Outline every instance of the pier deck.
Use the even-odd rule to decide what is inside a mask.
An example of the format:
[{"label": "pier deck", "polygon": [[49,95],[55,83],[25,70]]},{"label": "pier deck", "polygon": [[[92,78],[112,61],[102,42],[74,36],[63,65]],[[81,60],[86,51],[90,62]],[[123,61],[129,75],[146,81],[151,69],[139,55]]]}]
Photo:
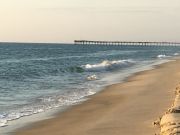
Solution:
[{"label": "pier deck", "polygon": [[152,46],[180,46],[180,43],[178,42],[139,42],[123,41],[97,41],[81,40],[74,40],[74,44],[77,45],[137,45]]}]

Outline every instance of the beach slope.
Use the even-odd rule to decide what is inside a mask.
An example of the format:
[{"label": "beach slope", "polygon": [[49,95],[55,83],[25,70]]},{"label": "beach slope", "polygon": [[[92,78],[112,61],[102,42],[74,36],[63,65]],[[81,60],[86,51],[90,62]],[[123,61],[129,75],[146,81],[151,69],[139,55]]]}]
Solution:
[{"label": "beach slope", "polygon": [[54,118],[47,120],[41,121],[33,124],[23,129],[18,130],[14,135],[152,135],[159,132],[152,124],[158,117],[162,115],[171,104],[174,98],[173,90],[180,80],[180,60],[164,63],[152,70],[144,71],[136,74],[126,80],[126,82],[109,86],[99,93],[93,96],[91,96],[89,100],[82,103],[83,104],[76,105],[68,109],[64,112],[59,114]]}]

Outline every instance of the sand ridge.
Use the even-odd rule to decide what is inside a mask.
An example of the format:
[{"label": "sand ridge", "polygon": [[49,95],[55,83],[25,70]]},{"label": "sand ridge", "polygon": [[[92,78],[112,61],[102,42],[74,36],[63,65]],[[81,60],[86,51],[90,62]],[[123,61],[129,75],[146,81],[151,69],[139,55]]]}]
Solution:
[{"label": "sand ridge", "polygon": [[159,121],[156,122],[156,124],[160,126],[161,132],[160,130],[160,135],[176,135],[180,134],[180,83],[179,83],[175,90],[175,99],[172,105],[165,113],[162,117],[160,117]]}]

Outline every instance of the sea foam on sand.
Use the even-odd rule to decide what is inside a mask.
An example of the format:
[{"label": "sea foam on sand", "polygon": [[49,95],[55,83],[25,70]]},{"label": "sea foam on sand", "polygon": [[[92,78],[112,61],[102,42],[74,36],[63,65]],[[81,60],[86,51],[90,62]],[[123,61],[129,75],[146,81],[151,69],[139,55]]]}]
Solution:
[{"label": "sea foam on sand", "polygon": [[160,135],[180,135],[180,83],[176,88],[175,92],[176,96],[173,105],[172,103],[172,107],[170,107],[166,113],[161,117],[159,121],[154,122],[154,124],[159,124],[160,126]]}]

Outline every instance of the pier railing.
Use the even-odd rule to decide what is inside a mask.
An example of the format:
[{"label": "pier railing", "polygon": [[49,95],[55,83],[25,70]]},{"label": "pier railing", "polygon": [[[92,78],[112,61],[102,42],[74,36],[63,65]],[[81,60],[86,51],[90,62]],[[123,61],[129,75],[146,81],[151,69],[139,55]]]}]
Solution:
[{"label": "pier railing", "polygon": [[77,45],[136,45],[151,46],[180,46],[180,42],[137,42],[121,41],[96,41],[80,40],[74,40],[74,44]]}]

